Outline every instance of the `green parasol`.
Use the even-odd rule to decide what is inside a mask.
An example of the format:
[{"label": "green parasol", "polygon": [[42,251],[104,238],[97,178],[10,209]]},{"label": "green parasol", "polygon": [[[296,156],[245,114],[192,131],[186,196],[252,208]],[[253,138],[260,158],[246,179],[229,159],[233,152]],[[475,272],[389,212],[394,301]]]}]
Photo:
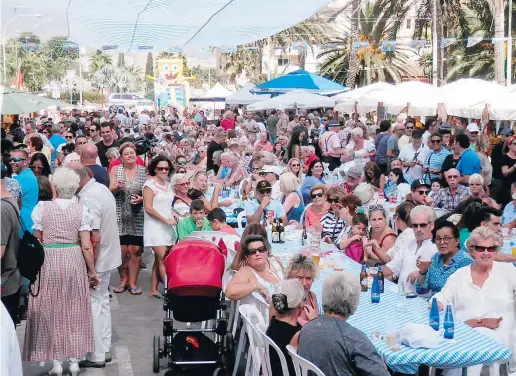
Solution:
[{"label": "green parasol", "polygon": [[53,106],[60,107],[67,106],[66,103],[56,100],[20,91],[6,86],[0,85],[0,114],[22,114],[40,111]]}]

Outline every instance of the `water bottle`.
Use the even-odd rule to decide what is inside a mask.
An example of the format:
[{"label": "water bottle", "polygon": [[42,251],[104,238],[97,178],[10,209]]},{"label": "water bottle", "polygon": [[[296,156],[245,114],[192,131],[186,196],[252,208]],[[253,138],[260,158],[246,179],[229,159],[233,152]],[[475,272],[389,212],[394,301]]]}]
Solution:
[{"label": "water bottle", "polygon": [[380,264],[378,267],[377,277],[378,276],[379,291],[380,293],[384,293],[384,276],[383,272],[382,267]]},{"label": "water bottle", "polygon": [[429,325],[436,331],[440,330],[439,329],[439,319],[440,321],[439,315],[439,311],[437,301],[434,297],[432,300],[430,312],[429,317]]},{"label": "water bottle", "polygon": [[453,339],[454,337],[454,321],[452,309],[451,305],[447,305],[446,308],[443,324],[444,332],[444,338],[449,339]]},{"label": "water bottle", "polygon": [[373,278],[373,281],[371,289],[371,302],[374,303],[380,303],[380,290],[378,278],[378,277],[377,273]]}]

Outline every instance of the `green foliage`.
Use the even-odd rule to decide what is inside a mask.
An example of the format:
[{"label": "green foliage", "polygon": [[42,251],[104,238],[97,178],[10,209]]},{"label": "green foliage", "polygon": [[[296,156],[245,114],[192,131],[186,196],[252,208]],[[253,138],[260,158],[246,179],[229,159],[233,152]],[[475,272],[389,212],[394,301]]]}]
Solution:
[{"label": "green foliage", "polygon": [[151,52],[149,52],[147,56],[146,65],[145,75],[147,86],[147,90],[153,90],[154,86],[154,80],[148,79],[147,80],[147,76],[151,76],[152,77],[154,76],[154,72],[153,57]]},{"label": "green foliage", "polygon": [[200,68],[202,67],[198,66],[190,69],[189,73],[189,77],[193,77],[190,81],[190,85],[194,88],[202,88],[203,83],[209,82],[208,81],[208,69]]},{"label": "green foliage", "polygon": [[[89,91],[87,92],[83,92],[83,101],[86,101],[90,103],[102,103],[103,99],[103,97],[101,94],[101,93],[93,91]],[[105,95],[104,97],[104,103],[106,100]]]},{"label": "green foliage", "polygon": [[90,54],[90,67],[89,71],[90,77],[94,75],[99,71],[103,69],[104,67],[112,65],[112,61],[111,57],[101,50],[97,50],[92,54]]},{"label": "green foliage", "polygon": [[118,54],[117,67],[120,68],[124,68],[125,66],[125,64],[124,53],[120,53]]}]

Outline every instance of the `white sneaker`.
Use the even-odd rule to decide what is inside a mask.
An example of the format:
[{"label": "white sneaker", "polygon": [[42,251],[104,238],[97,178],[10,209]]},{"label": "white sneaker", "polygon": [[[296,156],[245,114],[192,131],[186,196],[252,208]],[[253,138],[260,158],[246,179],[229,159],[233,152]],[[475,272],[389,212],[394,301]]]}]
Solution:
[{"label": "white sneaker", "polygon": [[62,362],[55,360],[53,360],[53,368],[50,370],[48,375],[51,376],[62,376],[63,372]]},{"label": "white sneaker", "polygon": [[79,375],[80,371],[78,360],[74,359],[70,359],[70,363],[69,370],[71,376],[75,376]]}]

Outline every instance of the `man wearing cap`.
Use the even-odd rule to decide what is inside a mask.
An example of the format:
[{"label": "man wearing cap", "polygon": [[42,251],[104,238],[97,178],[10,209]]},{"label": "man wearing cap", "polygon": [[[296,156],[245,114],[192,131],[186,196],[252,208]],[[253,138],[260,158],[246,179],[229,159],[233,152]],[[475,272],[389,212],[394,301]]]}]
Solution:
[{"label": "man wearing cap", "polygon": [[268,181],[262,180],[257,184],[253,199],[249,200],[245,202],[245,207],[247,222],[248,224],[257,223],[263,223],[265,219],[269,224],[275,219],[279,219],[286,225],[288,222],[284,208],[280,202],[271,198],[272,185]]},{"label": "man wearing cap", "polygon": [[411,187],[411,193],[406,196],[406,201],[410,202],[417,206],[418,205],[424,205],[429,206],[433,203],[429,195],[431,190],[431,186],[422,179],[419,179],[412,182]]},{"label": "man wearing cap", "polygon": [[405,126],[402,124],[396,124],[394,127],[394,132],[389,138],[387,142],[387,147],[386,154],[388,162],[389,167],[391,162],[394,158],[398,158],[400,151],[398,145],[399,138],[404,134],[405,130]]},{"label": "man wearing cap", "polygon": [[467,127],[467,133],[470,140],[470,149],[474,151],[475,151],[476,145],[478,141],[479,128],[477,124],[475,123],[469,123]]},{"label": "man wearing cap", "polygon": [[260,176],[265,180],[270,183],[272,189],[271,198],[274,200],[279,200],[281,196],[281,191],[280,187],[279,176],[284,172],[280,167],[276,166],[269,165],[265,165],[260,172]]},{"label": "man wearing cap", "polygon": [[344,154],[344,150],[341,145],[338,133],[340,128],[340,122],[333,120],[328,123],[329,131],[322,135],[319,140],[319,145],[321,149],[323,156],[323,161],[329,164],[328,169],[332,171],[340,166],[341,163],[340,158]]},{"label": "man wearing cap", "polygon": [[423,165],[424,178],[427,184],[431,184],[431,180],[436,178],[441,179],[441,173],[443,164],[445,159],[450,153],[446,148],[444,148],[442,135],[439,133],[434,133],[429,139],[429,144],[431,145],[432,149],[428,154]]},{"label": "man wearing cap", "polygon": [[490,193],[492,198],[499,201],[499,196],[502,185],[502,181],[504,177],[502,173],[503,159],[504,154],[503,149],[505,144],[510,137],[514,135],[514,131],[509,127],[508,127],[501,130],[499,134],[502,140],[495,144],[492,150],[491,157],[491,162],[493,169],[492,181],[490,189]]},{"label": "man wearing cap", "polygon": [[430,151],[428,147],[422,143],[422,130],[414,130],[412,136],[412,142],[407,145],[400,151],[399,158],[402,162],[403,167],[404,167],[403,171],[410,176],[414,180],[422,178],[423,174],[423,165],[426,158]]},{"label": "man wearing cap", "polygon": [[454,149],[460,156],[459,161],[456,168],[459,172],[461,176],[460,183],[467,186],[469,185],[469,176],[476,173],[479,174],[481,169],[480,159],[474,151],[470,149],[470,140],[468,136],[464,134],[460,134],[455,137],[454,144]]},{"label": "man wearing cap", "polygon": [[444,173],[446,181],[448,184],[448,188],[441,188],[437,194],[434,198],[434,207],[443,209],[447,210],[451,212],[463,201],[468,197],[469,193],[469,189],[465,186],[459,184],[460,175],[457,169],[452,168]]},{"label": "man wearing cap", "polygon": [[360,184],[362,176],[363,176],[363,170],[358,166],[353,163],[345,172],[346,174],[346,182],[343,186],[343,187],[348,195],[353,193],[354,189]]}]

